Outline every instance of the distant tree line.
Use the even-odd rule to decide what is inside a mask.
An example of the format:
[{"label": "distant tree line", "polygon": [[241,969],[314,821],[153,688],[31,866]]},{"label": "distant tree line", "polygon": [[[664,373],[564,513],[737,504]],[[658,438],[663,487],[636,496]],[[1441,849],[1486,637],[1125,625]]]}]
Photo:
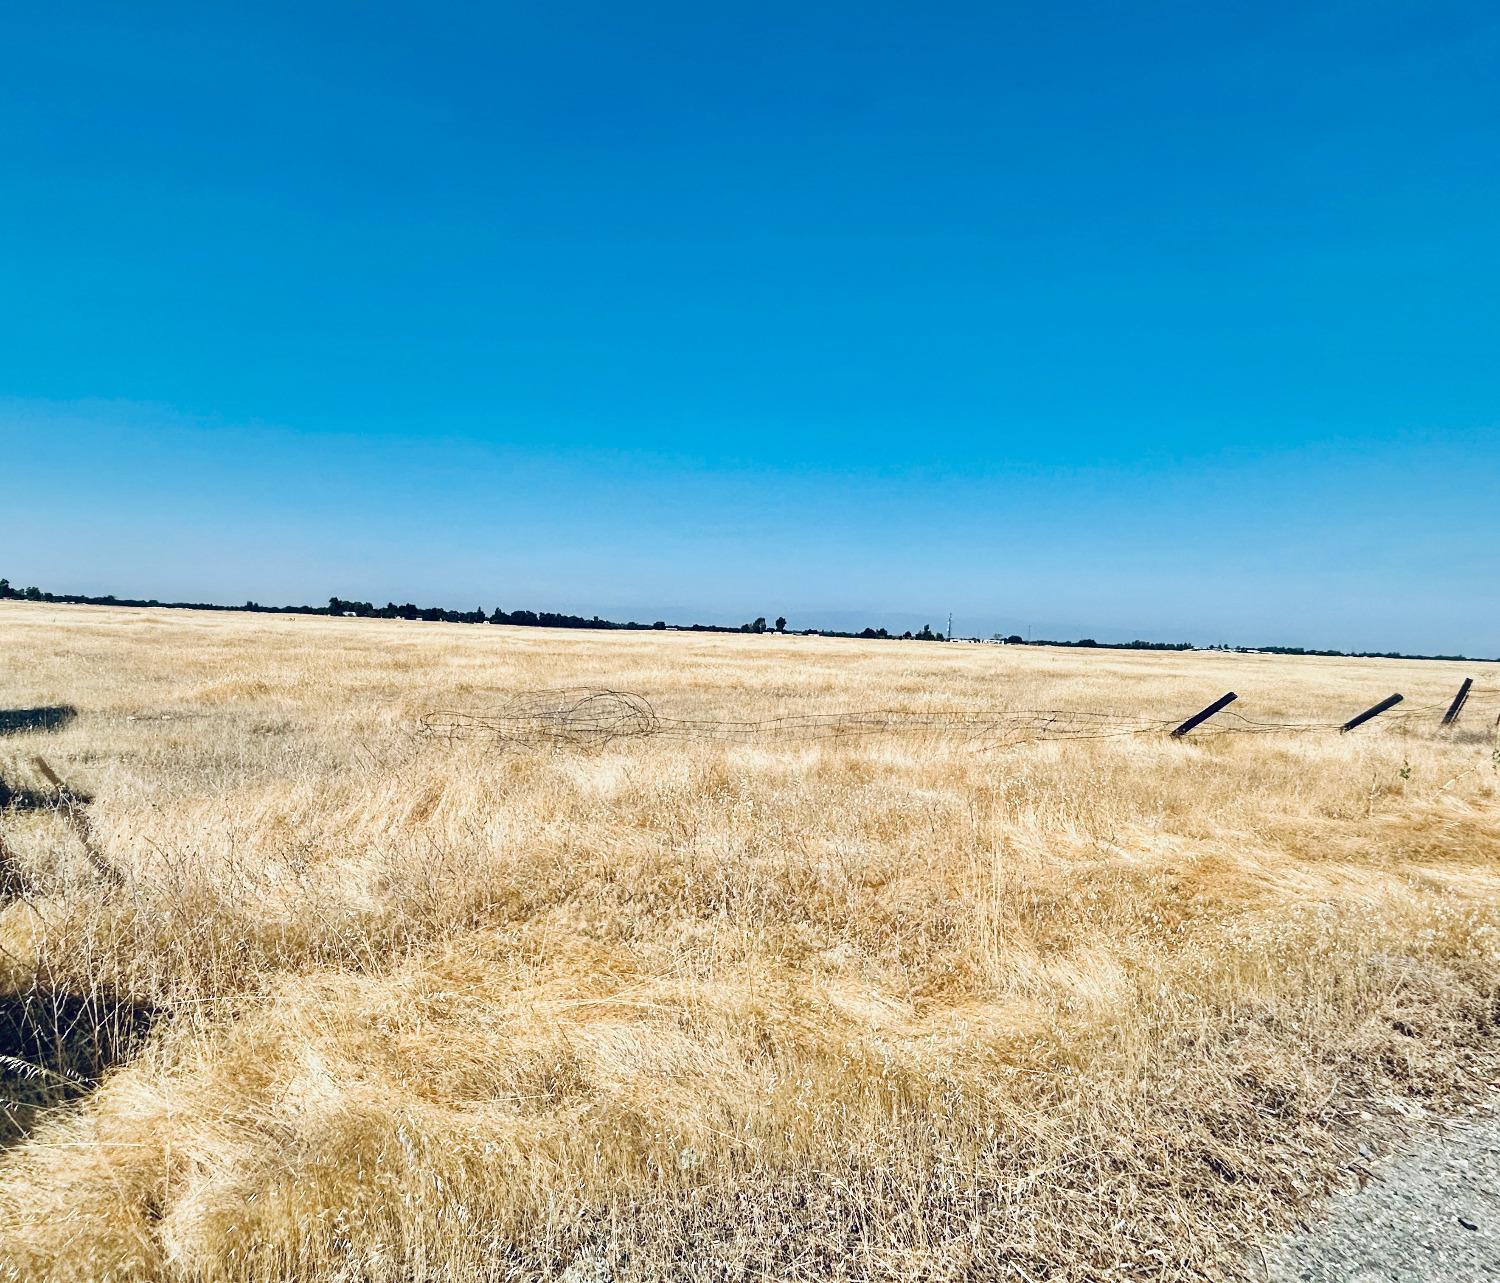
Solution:
[{"label": "distant tree line", "polygon": [[110,594],[93,596],[80,594],[60,594],[41,590],[34,586],[19,589],[12,586],[8,579],[0,578],[0,600],[20,600],[61,604],[76,604],[152,608],[184,609],[285,614],[327,614],[323,608],[306,606],[264,606],[252,601],[236,606],[213,603],[124,598]]},{"label": "distant tree line", "polygon": [[1334,657],[1443,660],[1473,662],[1494,662],[1458,654],[1415,655],[1392,651],[1376,652],[1372,651],[1348,652],[1280,646],[1263,646],[1254,648],[1239,647],[1231,648],[1240,653],[1258,651],[1271,654]]},{"label": "distant tree line", "polygon": [[[498,606],[487,612],[480,607],[467,611],[390,602],[381,607],[369,602],[331,596],[326,606],[298,605],[268,606],[249,599],[242,605],[118,597],[114,595],[57,594],[34,587],[14,588],[8,579],[0,578],[0,598],[49,603],[311,615],[572,629],[655,631],[667,630],[715,633],[764,633],[770,630],[764,616],[739,626],[705,624],[669,625],[660,619],[651,623],[633,621],[621,622],[556,612],[523,610],[506,611]],[[896,636],[886,630],[866,628],[859,633],[820,629],[802,629],[803,635],[854,638]],[[920,634],[904,633],[907,639],[943,640],[925,626]],[[777,617],[773,629],[783,634],[788,630],[786,617]]]},{"label": "distant tree line", "polygon": [[1189,651],[1195,649],[1192,643],[1186,642],[1171,643],[1148,641],[1139,639],[1127,642],[1101,642],[1089,637],[1075,641],[1039,640],[1027,643],[1016,634],[1004,639],[1010,644],[1026,644],[1042,646],[1071,647],[1110,649],[1164,651]]},{"label": "distant tree line", "polygon": [[[763,616],[737,627],[711,624],[669,625],[660,619],[651,623],[613,621],[555,612],[522,610],[506,611],[497,606],[487,613],[481,608],[463,611],[388,602],[379,608],[370,602],[330,597],[327,606],[266,606],[251,600],[237,606],[209,603],[51,593],[32,586],[16,589],[7,578],[0,578],[0,599],[49,603],[333,616],[572,629],[643,631],[666,630],[713,633],[786,634],[787,618],[778,616],[771,626]],[[1393,652],[1349,652],[1281,646],[1235,647],[1223,645],[1209,648],[1235,652],[1332,657],[1454,660],[1489,663],[1461,655],[1428,655]],[[996,639],[1015,645],[1157,651],[1187,651],[1195,649],[1191,643],[1136,640],[1128,642],[1101,642],[1094,639],[1025,641],[1019,634],[996,635]],[[895,633],[883,628],[867,627],[857,632],[807,628],[800,635],[838,638],[946,641],[944,635],[925,624],[920,631]]]},{"label": "distant tree line", "polygon": [[[884,628],[867,627],[859,632],[846,632],[809,628],[801,630],[801,635],[866,639],[885,639],[939,641],[945,640],[943,634],[933,632],[929,625],[925,625],[919,633],[909,631],[899,634],[893,633]],[[740,626],[739,632],[759,634],[769,631],[764,617],[758,617],[753,621]],[[774,625],[775,632],[786,633],[787,623],[785,617],[778,617]]]},{"label": "distant tree line", "polygon": [[382,608],[366,602],[331,597],[326,610],[308,609],[314,613],[325,613],[329,615],[436,622],[487,624],[557,628],[646,630],[667,628],[664,621],[648,624],[631,621],[624,623],[605,620],[597,616],[585,617],[561,613],[520,610],[508,612],[497,606],[488,612],[478,606],[473,611],[457,611],[435,607],[420,607],[412,603],[398,604],[390,601]]}]

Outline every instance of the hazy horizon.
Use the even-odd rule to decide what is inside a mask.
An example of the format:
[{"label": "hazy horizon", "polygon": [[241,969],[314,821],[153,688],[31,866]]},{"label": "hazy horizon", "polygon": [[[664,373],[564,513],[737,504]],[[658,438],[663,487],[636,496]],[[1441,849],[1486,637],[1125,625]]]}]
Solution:
[{"label": "hazy horizon", "polygon": [[[297,597],[289,594],[226,595],[191,591],[147,592],[120,586],[91,586],[82,578],[65,585],[40,583],[34,585],[52,593],[205,604],[233,608],[250,601],[265,607],[302,606],[319,607],[331,596],[383,606],[389,602],[455,610],[527,610],[603,618],[610,622],[648,624],[659,620],[677,628],[695,624],[736,628],[761,616],[770,621],[785,616],[789,633],[810,629],[849,632],[885,627],[894,634],[919,631],[924,625],[944,634],[950,625],[948,611],[831,609],[803,604],[783,604],[739,610],[676,603],[632,604],[623,600],[603,608],[591,601],[547,597],[533,601],[471,594],[471,598],[433,599],[418,590],[404,593],[333,591]],[[1307,637],[1219,635],[1188,625],[1160,632],[1127,623],[1096,623],[1063,618],[1027,618],[1017,613],[981,612],[967,616],[952,615],[953,636],[961,640],[1015,634],[1029,641],[1076,641],[1087,637],[1106,644],[1141,641],[1253,647],[1286,645],[1310,650],[1399,651],[1401,647],[1356,645],[1328,637],[1310,641]],[[1484,652],[1408,650],[1408,654],[1464,653],[1470,659],[1500,663],[1500,655]],[[16,590],[33,582],[25,576],[17,577],[0,568]]]}]

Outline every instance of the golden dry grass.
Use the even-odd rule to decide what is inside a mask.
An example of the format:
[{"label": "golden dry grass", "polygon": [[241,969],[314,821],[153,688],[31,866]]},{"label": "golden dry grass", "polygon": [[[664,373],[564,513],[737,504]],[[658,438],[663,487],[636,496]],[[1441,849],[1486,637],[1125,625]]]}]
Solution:
[{"label": "golden dry grass", "polygon": [[[1500,680],[1493,666],[1206,655],[1096,653],[766,637],[569,633],[401,623],[9,605],[0,607],[0,706],[74,703],[80,716],[58,733],[0,739],[0,777],[34,786],[33,752],[88,794],[93,838],[124,884],[103,881],[60,815],[0,816],[20,892],[0,914],[4,988],[152,1004],[160,1013],[147,1043],[82,1100],[57,1107],[0,1160],[0,1275],[17,1280],[349,1280],[703,1278],[1177,1278],[1236,1274],[1257,1236],[1284,1224],[1349,1160],[1347,1122],[1412,1097],[1455,1103],[1487,1085],[1500,956],[1500,776],[1492,737]],[[1459,734],[1438,735],[1435,713],[1354,733],[1048,742],[994,751],[928,732],[819,743],[622,741],[596,752],[517,753],[416,739],[409,727],[429,707],[490,709],[518,690],[594,684],[644,691],[664,713],[724,718],[867,708],[1071,707],[1156,716],[1190,712],[1231,686],[1257,717],[1333,721],[1396,689],[1412,707],[1442,702],[1470,672],[1480,683]]]}]

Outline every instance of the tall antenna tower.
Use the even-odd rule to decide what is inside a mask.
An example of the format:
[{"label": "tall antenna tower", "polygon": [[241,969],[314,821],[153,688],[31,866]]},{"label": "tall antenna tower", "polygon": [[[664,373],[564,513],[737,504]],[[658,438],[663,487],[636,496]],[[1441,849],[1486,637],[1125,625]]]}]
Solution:
[{"label": "tall antenna tower", "polygon": [[953,639],[953,618],[951,610],[948,615],[948,623],[946,636],[946,640],[951,642]]}]

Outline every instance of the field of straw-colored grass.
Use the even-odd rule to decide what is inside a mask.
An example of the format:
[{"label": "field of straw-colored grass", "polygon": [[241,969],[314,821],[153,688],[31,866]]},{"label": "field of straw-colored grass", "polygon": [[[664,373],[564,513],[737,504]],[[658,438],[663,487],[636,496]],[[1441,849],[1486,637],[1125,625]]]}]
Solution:
[{"label": "field of straw-colored grass", "polygon": [[[0,737],[0,779],[45,795],[37,754],[88,804],[1,812],[0,997],[12,1013],[43,1004],[100,1026],[142,1015],[114,1068],[8,1064],[23,1092],[0,1163],[0,1277],[17,1280],[294,1280],[869,1278],[1157,1279],[1232,1276],[1356,1157],[1351,1138],[1416,1098],[1454,1108],[1491,1088],[1500,955],[1500,671],[1493,665],[1076,651],[799,638],[600,633],[6,604],[0,607],[0,708],[67,703],[78,716],[61,729]],[[429,708],[485,711],[534,688],[597,686],[642,691],[664,715],[740,718],[859,709],[1077,708],[1156,717],[1188,714],[1231,687],[1247,716],[1332,723],[1397,690],[1409,711],[1443,703],[1467,674],[1477,686],[1457,733],[1438,733],[1439,710],[1382,719],[1359,731],[990,744],[918,729],[816,743],[774,736],[726,744],[648,738],[541,752],[420,738],[412,727]]]}]

